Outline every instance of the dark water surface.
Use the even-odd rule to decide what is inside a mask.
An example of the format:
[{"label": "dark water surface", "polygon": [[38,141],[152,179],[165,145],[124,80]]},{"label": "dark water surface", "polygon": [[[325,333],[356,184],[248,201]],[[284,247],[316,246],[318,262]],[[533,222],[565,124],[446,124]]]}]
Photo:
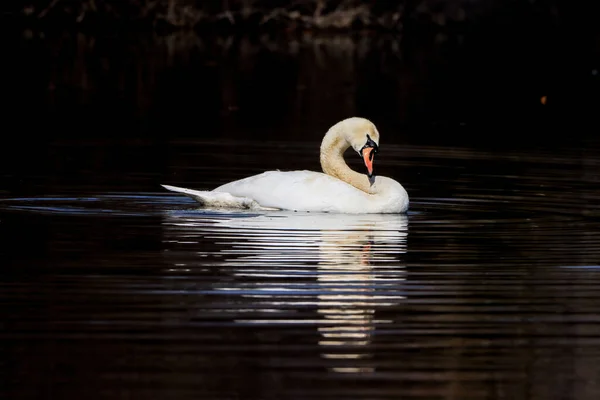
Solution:
[{"label": "dark water surface", "polygon": [[[339,53],[308,51],[281,71],[295,71],[287,88],[280,88],[279,100],[262,103],[250,95],[270,77],[268,68],[255,65],[223,92],[223,81],[213,83],[222,96],[211,102],[206,70],[185,70],[209,61],[147,62],[147,75],[126,75],[126,65],[94,75],[93,66],[113,62],[92,57],[72,72],[54,57],[54,78],[41,77],[27,89],[38,117],[24,120],[25,133],[14,132],[3,148],[0,211],[0,339],[1,398],[112,399],[528,399],[599,399],[600,393],[600,211],[598,194],[600,143],[588,137],[573,138],[578,131],[564,132],[562,143],[537,138],[526,142],[505,139],[491,122],[489,130],[480,130],[475,100],[463,93],[454,112],[422,108],[439,100],[439,84],[412,93],[413,74],[399,93],[388,91],[395,105],[380,99],[369,102],[369,83],[352,87],[356,73],[380,89],[386,86],[385,71],[377,77],[345,68],[325,73],[312,62],[320,56],[333,60],[356,59],[356,68],[372,68],[343,37],[335,48]],[[402,182],[412,199],[409,215],[345,215],[275,212],[232,212],[198,209],[191,199],[161,190],[160,183],[204,189],[269,169],[318,169],[318,145],[324,130],[338,119],[356,113],[372,117],[383,129],[378,172]],[[523,89],[531,101],[488,112],[487,117],[511,110],[531,125],[543,117],[535,90]],[[186,87],[184,78],[195,77],[200,100],[187,104],[173,93]],[[411,117],[440,123],[438,136],[420,137]],[[473,122],[474,145],[453,137]],[[223,69],[243,65],[221,60],[218,77],[234,77]],[[28,134],[42,126],[46,137],[34,142]],[[383,65],[405,65],[409,75],[412,61],[385,61]],[[87,75],[89,87],[67,81]],[[349,154],[350,165],[360,169],[359,159]],[[440,65],[426,58],[429,71]]]}]

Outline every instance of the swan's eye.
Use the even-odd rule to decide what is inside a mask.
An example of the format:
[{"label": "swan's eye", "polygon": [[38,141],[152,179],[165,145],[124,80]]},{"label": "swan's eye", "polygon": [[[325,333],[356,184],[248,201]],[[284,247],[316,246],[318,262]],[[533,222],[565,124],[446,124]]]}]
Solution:
[{"label": "swan's eye", "polygon": [[367,141],[364,146],[363,148],[367,148],[368,147],[373,148],[373,150],[371,154],[378,153],[379,151],[379,149],[377,143],[374,142],[369,135],[368,133],[366,136],[367,137]]}]

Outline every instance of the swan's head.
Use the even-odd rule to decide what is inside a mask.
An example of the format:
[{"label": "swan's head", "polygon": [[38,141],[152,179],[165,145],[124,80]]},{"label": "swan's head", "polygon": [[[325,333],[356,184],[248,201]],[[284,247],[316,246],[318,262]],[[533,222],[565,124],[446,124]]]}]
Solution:
[{"label": "swan's head", "polygon": [[354,117],[343,121],[345,126],[344,132],[346,139],[350,145],[362,158],[366,166],[369,178],[373,176],[374,169],[373,165],[375,154],[379,153],[379,132],[372,122],[363,118]]}]

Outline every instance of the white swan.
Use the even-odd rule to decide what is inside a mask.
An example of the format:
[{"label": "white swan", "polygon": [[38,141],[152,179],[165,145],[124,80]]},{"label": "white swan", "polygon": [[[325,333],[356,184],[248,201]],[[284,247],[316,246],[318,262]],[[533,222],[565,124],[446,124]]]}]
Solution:
[{"label": "white swan", "polygon": [[[234,208],[264,210],[284,210],[357,214],[364,213],[403,213],[407,211],[409,204],[408,194],[401,184],[391,178],[373,175],[373,161],[379,145],[379,133],[372,122],[363,118],[353,117],[341,121],[332,126],[325,135],[320,148],[320,161],[324,173],[304,170],[300,171],[269,171],[225,184],[211,191],[200,191],[165,185],[161,185],[168,190],[181,193],[193,198],[204,206],[214,208]],[[349,168],[342,155],[351,146],[363,159],[369,175],[359,173]]]}]

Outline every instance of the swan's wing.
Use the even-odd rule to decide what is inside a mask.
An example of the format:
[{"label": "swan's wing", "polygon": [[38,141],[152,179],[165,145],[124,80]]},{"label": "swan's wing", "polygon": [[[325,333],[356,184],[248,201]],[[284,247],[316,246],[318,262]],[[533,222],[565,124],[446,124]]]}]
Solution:
[{"label": "swan's wing", "polygon": [[237,197],[246,197],[254,200],[263,207],[302,211],[359,213],[364,212],[365,206],[369,202],[368,195],[349,184],[331,176],[319,172],[309,171],[269,171],[264,173],[229,183],[217,188],[212,192],[225,192]]}]

